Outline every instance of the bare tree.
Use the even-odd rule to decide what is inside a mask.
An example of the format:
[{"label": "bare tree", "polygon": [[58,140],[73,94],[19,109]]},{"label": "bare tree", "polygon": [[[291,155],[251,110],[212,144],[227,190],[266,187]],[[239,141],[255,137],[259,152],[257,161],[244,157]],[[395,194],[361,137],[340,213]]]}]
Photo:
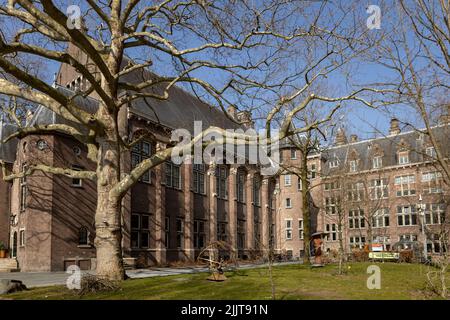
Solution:
[{"label": "bare tree", "polygon": [[[349,19],[355,18],[343,4],[297,2],[293,1],[204,1],[192,0],[183,2],[166,0],[149,3],[137,0],[82,1],[78,7],[82,17],[75,16],[65,2],[18,0],[2,0],[0,4],[0,14],[9,21],[19,22],[20,26],[0,36],[0,68],[7,77],[0,79],[0,93],[42,105],[76,125],[57,124],[44,126],[25,127],[19,122],[20,131],[4,140],[33,134],[63,132],[89,147],[88,157],[97,165],[95,171],[78,171],[39,164],[30,165],[26,171],[3,175],[5,179],[12,180],[40,171],[77,178],[95,180],[97,184],[97,207],[95,216],[97,267],[97,276],[114,280],[123,279],[121,201],[126,193],[144,173],[168,159],[175,146],[160,150],[128,172],[122,172],[126,152],[145,135],[130,141],[122,137],[119,121],[121,111],[127,106],[139,99],[168,100],[175,85],[184,86],[200,99],[224,111],[230,106],[239,104],[240,110],[265,110],[261,121],[270,143],[275,117],[279,115],[285,105],[300,97],[313,83],[321,81],[347,63],[354,57],[374,45],[365,41],[367,30],[363,28],[348,28]],[[66,96],[42,78],[13,63],[12,58],[17,54],[38,57],[42,63],[57,63],[71,65],[86,81],[87,85]],[[322,118],[304,127],[292,130],[290,124],[293,118],[307,108],[313,100],[332,106],[329,115],[339,104],[352,100],[371,106],[377,101],[365,99],[364,94],[381,92],[368,88],[359,88],[338,96],[310,94],[304,97],[283,117],[280,138],[305,132],[321,123]],[[311,46],[316,47],[313,64],[303,64],[301,60],[289,65],[293,54],[299,54]],[[90,113],[77,104],[77,97],[97,96],[99,103],[96,113]],[[201,139],[202,135],[196,137],[179,151],[186,153]],[[68,45],[83,53],[83,59],[67,50]],[[208,128],[203,134],[213,131],[226,135],[225,129]],[[160,75],[154,76],[144,71],[149,68]],[[127,81],[131,76],[141,79],[137,82]],[[332,19],[338,10],[340,18]],[[355,23],[364,24],[363,18]],[[211,72],[216,76],[208,77]]]},{"label": "bare tree", "polygon": [[[398,92],[390,96],[391,102],[398,104],[400,109],[390,109],[403,125],[412,129],[423,135],[433,149],[427,162],[442,173],[442,178],[446,185],[444,196],[444,202],[448,205],[448,188],[450,184],[450,174],[448,145],[449,103],[448,97],[450,76],[449,37],[450,26],[449,22],[450,8],[448,1],[426,1],[422,0],[406,1],[398,1],[393,8],[392,15],[386,22],[385,27],[389,30],[385,39],[380,44],[375,58],[381,68],[386,69],[386,78],[377,84],[379,88],[397,88]],[[448,267],[448,258],[440,259],[440,277],[444,278]],[[441,221],[441,228],[447,230],[449,226],[448,220]],[[447,290],[444,284],[440,290],[443,297],[447,295]],[[443,239],[448,243],[448,230],[439,234],[447,234],[447,238]],[[425,154],[425,150],[414,150],[420,154]],[[440,124],[447,125],[437,129]]]}]

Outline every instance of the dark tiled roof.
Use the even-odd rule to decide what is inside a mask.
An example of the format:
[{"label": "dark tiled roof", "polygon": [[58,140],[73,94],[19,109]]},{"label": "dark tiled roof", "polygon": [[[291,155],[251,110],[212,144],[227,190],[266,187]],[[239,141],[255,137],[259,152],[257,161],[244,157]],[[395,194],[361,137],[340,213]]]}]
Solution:
[{"label": "dark tiled roof", "polygon": [[[213,126],[229,129],[240,128],[237,124],[232,121],[221,111],[204,103],[189,93],[177,87],[172,87],[169,91],[169,99],[165,100],[160,100],[152,98],[140,98],[133,101],[130,106],[130,112],[151,121],[173,129],[182,128],[189,130],[192,134],[194,126],[194,121],[202,121],[203,129]],[[67,123],[67,121],[53,112],[44,107],[39,107],[30,125],[38,124],[61,123]],[[146,70],[141,70],[139,74],[135,72],[125,75],[122,80],[131,83],[140,83],[153,77],[152,73]],[[90,98],[84,99],[78,96],[75,101],[80,107],[89,112],[93,113],[97,110],[98,102]],[[67,95],[73,94],[72,90],[62,87],[58,87],[59,91]]]},{"label": "dark tiled roof", "polygon": [[[169,91],[169,97],[166,101],[153,98],[140,98],[133,101],[130,107],[130,111],[154,122],[170,128],[183,128],[189,130],[192,134],[194,126],[194,121],[202,121],[203,130],[211,126],[215,126],[226,129],[235,129],[240,127],[228,118],[223,111],[204,103],[192,94],[174,85]],[[152,79],[156,79],[158,77],[146,69],[142,69],[123,76],[123,81],[136,84]],[[161,95],[163,94],[163,86],[155,85],[145,91]]]},{"label": "dark tiled roof", "polygon": [[13,163],[16,157],[16,154],[18,139],[12,139],[6,143],[2,143],[2,141],[12,134],[17,131],[17,126],[9,123],[6,123],[0,120],[0,160],[2,160],[9,163]]},{"label": "dark tiled roof", "polygon": [[[368,170],[372,169],[372,161],[373,157],[381,152],[382,158],[382,166],[386,167],[398,165],[398,158],[397,153],[403,145],[410,151],[409,156],[410,163],[418,163],[422,162],[426,159],[424,155],[426,147],[431,145],[428,142],[428,136],[417,131],[410,131],[395,135],[379,138],[361,141],[333,147],[326,150],[322,151],[322,158],[325,163],[323,167],[323,172],[325,175],[344,171],[344,167],[355,153],[359,160],[358,167],[358,171]],[[440,146],[446,156],[450,158],[450,144],[448,140],[450,136],[450,125],[441,125],[432,128]],[[340,165],[336,168],[330,168],[328,163],[334,159],[338,159]]]}]

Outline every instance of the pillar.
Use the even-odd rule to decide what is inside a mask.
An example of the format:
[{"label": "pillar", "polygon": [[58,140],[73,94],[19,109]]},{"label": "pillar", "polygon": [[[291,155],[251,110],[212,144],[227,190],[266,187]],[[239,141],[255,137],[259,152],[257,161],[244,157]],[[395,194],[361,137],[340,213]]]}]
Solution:
[{"label": "pillar", "polygon": [[247,199],[246,204],[247,202],[246,209],[246,242],[247,250],[252,250],[254,247],[254,210],[253,205],[254,207],[253,196],[253,185],[254,171],[250,171],[247,175],[246,182],[246,189]]},{"label": "pillar", "polygon": [[270,221],[269,216],[270,212],[269,199],[269,179],[262,179],[262,187],[261,194],[262,192],[261,205],[261,213],[262,217],[261,218],[262,228],[261,233],[262,238],[261,240],[262,244],[262,248],[266,253],[269,248],[269,241],[270,233],[269,235],[270,225]]},{"label": "pillar", "polygon": [[[165,242],[165,188],[162,184],[162,179],[164,179],[164,164],[161,164],[154,169],[155,173],[155,206],[155,258],[159,264],[165,264],[166,260],[166,250],[167,250]],[[165,148],[165,144],[159,143],[157,145],[157,152]]]},{"label": "pillar", "polygon": [[192,178],[193,173],[192,169],[193,165],[188,159],[183,166],[184,172],[184,182],[183,186],[184,196],[184,214],[185,218],[184,243],[184,250],[187,260],[195,261],[194,236],[194,227],[193,192],[191,191],[192,183]]},{"label": "pillar", "polygon": [[237,254],[238,251],[237,246],[237,203],[236,192],[237,174],[238,168],[234,166],[230,168],[230,172],[228,184],[229,196],[229,200],[228,202],[229,206],[228,210],[229,212],[228,217],[229,215],[229,242],[233,251],[233,254]]}]

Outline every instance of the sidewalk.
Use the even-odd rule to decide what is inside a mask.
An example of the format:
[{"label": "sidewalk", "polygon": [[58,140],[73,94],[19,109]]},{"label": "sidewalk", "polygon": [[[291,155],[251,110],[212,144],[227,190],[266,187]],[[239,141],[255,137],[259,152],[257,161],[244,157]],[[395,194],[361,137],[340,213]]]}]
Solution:
[{"label": "sidewalk", "polygon": [[[22,281],[28,288],[58,285],[65,285],[70,274],[63,272],[14,272],[10,273],[0,273],[0,279],[10,279]],[[202,267],[167,268],[161,267],[153,267],[155,268],[139,269],[127,270],[126,273],[130,278],[135,279],[154,277],[197,273],[202,272],[208,272],[208,268]],[[246,269],[261,268],[267,266],[267,264],[241,264],[237,269]],[[298,260],[293,262],[288,262],[274,263],[274,266],[293,264],[300,264]],[[95,274],[95,271],[83,271],[84,274]]]}]

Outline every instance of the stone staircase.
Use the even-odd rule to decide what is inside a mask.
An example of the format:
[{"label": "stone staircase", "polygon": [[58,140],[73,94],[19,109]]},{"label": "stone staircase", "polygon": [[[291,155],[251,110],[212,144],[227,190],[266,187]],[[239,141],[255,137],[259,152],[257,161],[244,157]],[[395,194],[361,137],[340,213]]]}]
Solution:
[{"label": "stone staircase", "polygon": [[0,260],[0,272],[14,272],[19,271],[18,267],[18,263],[16,259],[14,258],[3,258],[1,259]]}]

